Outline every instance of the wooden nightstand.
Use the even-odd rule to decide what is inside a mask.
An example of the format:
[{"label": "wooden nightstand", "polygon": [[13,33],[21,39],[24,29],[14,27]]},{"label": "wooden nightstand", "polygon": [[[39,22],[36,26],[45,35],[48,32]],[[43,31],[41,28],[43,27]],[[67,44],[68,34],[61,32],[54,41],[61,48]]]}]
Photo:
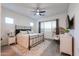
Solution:
[{"label": "wooden nightstand", "polygon": [[16,43],[16,39],[15,36],[9,36],[8,39],[8,45],[15,43]]}]

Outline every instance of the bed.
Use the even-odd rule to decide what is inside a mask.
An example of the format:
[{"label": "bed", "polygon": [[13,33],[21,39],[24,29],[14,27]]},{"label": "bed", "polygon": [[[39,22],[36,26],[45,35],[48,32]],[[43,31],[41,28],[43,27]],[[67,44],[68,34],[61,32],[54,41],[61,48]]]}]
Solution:
[{"label": "bed", "polygon": [[16,25],[15,28],[16,41],[17,43],[18,44],[23,47],[28,49],[29,50],[34,47],[43,42],[44,42],[44,34],[42,33],[34,33],[32,32],[31,34],[31,27],[24,26],[20,26]]}]

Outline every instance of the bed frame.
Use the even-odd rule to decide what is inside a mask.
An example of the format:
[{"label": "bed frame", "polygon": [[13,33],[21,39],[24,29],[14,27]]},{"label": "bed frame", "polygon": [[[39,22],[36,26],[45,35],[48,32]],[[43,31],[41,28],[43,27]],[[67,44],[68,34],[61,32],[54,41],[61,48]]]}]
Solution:
[{"label": "bed frame", "polygon": [[[15,25],[15,36],[21,31],[31,31],[31,27],[29,26],[23,26]],[[29,50],[33,47],[34,47],[44,41],[44,34],[41,36],[43,37],[42,40],[39,41],[34,43],[35,44],[30,45],[30,41],[31,39],[29,35],[29,41],[28,39],[29,44],[28,42],[29,47],[28,45],[28,50]],[[17,43],[17,37],[16,39],[16,45]],[[38,34],[38,39],[40,37]],[[34,39],[33,37],[32,39]]]}]

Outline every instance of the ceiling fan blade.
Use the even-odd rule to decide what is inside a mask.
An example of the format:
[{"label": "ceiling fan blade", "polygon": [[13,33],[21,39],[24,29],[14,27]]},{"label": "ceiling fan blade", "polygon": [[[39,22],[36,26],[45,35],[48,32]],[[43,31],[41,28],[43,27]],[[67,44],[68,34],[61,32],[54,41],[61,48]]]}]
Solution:
[{"label": "ceiling fan blade", "polygon": [[45,15],[40,13],[40,14],[38,15],[43,16]]},{"label": "ceiling fan blade", "polygon": [[47,11],[39,11],[39,13],[45,13]]}]

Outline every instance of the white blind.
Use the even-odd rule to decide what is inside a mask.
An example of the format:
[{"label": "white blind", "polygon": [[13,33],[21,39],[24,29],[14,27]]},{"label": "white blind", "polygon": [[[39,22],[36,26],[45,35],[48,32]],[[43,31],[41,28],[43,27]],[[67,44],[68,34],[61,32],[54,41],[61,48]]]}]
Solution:
[{"label": "white blind", "polygon": [[47,22],[41,22],[41,32],[45,33],[44,34],[44,37],[47,38],[48,38],[52,39],[52,35],[54,30],[56,27],[56,21],[49,21]]}]

